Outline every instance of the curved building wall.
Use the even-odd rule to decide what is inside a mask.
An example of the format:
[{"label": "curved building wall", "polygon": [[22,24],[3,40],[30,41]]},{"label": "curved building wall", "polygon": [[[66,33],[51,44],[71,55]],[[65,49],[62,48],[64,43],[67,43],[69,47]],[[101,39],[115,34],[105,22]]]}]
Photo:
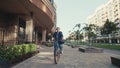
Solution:
[{"label": "curved building wall", "polygon": [[[51,4],[50,0],[9,0],[11,1],[7,0],[8,1],[2,0],[0,3],[0,24],[3,24],[1,25],[3,26],[0,25],[0,44],[3,45],[3,41],[5,45],[6,43],[10,45],[10,43],[17,44],[19,44],[27,42],[34,42],[39,41],[46,42],[46,36],[50,31],[51,33],[53,29],[54,31],[54,27],[56,24],[55,25],[56,19],[56,9],[53,5],[53,1]],[[14,16],[14,20],[13,18],[12,21],[9,21],[12,19],[8,19],[8,14],[11,18],[11,16]],[[7,28],[8,26],[10,30],[11,28],[11,31],[7,30],[6,26]],[[41,34],[39,38],[38,38],[39,34]],[[12,29],[15,28],[14,30]],[[41,37],[41,40],[38,39],[40,39]]]}]

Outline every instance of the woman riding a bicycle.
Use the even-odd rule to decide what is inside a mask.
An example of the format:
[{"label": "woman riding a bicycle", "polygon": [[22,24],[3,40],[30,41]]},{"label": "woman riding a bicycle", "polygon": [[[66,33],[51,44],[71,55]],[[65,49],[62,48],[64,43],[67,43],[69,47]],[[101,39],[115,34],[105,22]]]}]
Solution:
[{"label": "woman riding a bicycle", "polygon": [[58,27],[57,26],[56,31],[53,35],[54,41],[54,53],[59,47],[60,51],[61,55],[63,52],[63,48],[62,44],[64,44],[62,42],[63,38],[63,34],[60,30],[60,27]]}]

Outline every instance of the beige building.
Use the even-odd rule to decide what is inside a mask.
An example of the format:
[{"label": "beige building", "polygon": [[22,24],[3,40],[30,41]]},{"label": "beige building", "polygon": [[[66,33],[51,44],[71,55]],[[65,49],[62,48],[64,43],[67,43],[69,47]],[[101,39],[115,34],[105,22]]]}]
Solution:
[{"label": "beige building", "polygon": [[101,27],[102,25],[103,27],[104,22],[105,24],[106,19],[110,19],[109,20],[114,22],[115,21],[119,19],[120,19],[120,0],[109,0],[107,3],[100,6],[96,9],[94,13],[87,18],[88,23],[91,24],[96,24],[96,25]]},{"label": "beige building", "polygon": [[56,24],[56,8],[54,2],[54,0],[6,0],[8,1],[4,0],[1,0],[0,5],[0,45],[9,45],[25,43],[33,43],[33,42],[35,43],[46,42],[46,38],[47,34],[48,34],[53,32]]},{"label": "beige building", "polygon": [[[107,19],[111,20],[109,21],[120,23],[120,0],[109,0],[107,3],[100,6],[96,9],[94,13],[87,18],[88,23],[90,24],[94,24],[100,27],[102,27]],[[119,34],[115,34],[113,38],[113,35],[109,35],[109,40],[107,35],[107,37],[97,37],[97,40],[94,41],[96,42],[100,43],[98,42],[107,43],[120,43],[120,38]],[[119,31],[118,33],[120,33]],[[120,28],[120,25],[119,26]]]}]

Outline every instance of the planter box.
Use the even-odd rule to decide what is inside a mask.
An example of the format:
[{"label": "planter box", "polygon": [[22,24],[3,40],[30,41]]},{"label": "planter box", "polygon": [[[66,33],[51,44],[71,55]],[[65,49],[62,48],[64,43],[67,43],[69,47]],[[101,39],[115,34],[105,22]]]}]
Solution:
[{"label": "planter box", "polygon": [[81,46],[77,46],[73,45],[70,47],[75,48],[77,48]]},{"label": "planter box", "polygon": [[6,61],[0,60],[0,68],[10,68],[10,62]]},{"label": "planter box", "polygon": [[87,47],[89,48],[83,47],[79,47],[79,51],[87,53],[103,53],[103,49],[99,48]]},{"label": "planter box", "polygon": [[111,57],[111,62],[112,64],[120,67],[120,57]]},{"label": "planter box", "polygon": [[37,54],[38,53],[40,52],[35,51],[34,52],[25,54],[15,58],[8,61],[5,61],[1,59],[0,62],[0,68],[10,68],[15,65],[33,56]]}]

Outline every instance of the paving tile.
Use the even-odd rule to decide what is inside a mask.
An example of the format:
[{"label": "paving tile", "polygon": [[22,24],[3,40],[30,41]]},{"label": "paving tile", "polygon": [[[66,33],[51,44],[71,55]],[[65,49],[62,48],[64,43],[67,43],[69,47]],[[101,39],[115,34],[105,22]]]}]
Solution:
[{"label": "paving tile", "polygon": [[35,55],[34,57],[30,58],[27,60],[26,60],[23,62],[11,68],[119,68],[111,64],[111,61],[110,56],[115,56],[115,54],[105,53],[85,53],[79,52],[77,48],[72,48],[64,45],[64,52],[60,59],[60,62],[58,64],[54,64],[53,51],[53,47],[48,47],[42,46],[42,47],[39,54]]}]

